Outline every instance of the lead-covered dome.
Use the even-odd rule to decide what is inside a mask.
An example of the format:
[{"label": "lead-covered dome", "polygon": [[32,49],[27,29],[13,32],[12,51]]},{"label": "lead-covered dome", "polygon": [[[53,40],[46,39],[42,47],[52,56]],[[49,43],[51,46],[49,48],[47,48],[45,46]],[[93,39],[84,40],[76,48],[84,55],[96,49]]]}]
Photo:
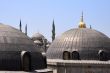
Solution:
[{"label": "lead-covered dome", "polygon": [[[110,41],[109,37],[108,37],[104,34],[96,30],[87,28],[86,27],[85,23],[83,21],[83,14],[81,17],[80,25],[79,23],[79,28],[71,29],[63,33],[60,37],[56,38],[50,46],[48,50],[47,51],[47,58],[50,59],[76,59],[80,60],[78,59],[85,60],[99,60],[97,59],[104,60],[110,60]],[[67,53],[64,52],[69,52]]]},{"label": "lead-covered dome", "polygon": [[70,51],[70,52],[74,51],[78,51],[80,55],[80,58],[83,59],[98,59],[98,52],[99,50],[103,50],[109,52],[110,54],[110,41],[108,37],[102,33],[98,31],[92,29],[84,28],[76,28],[78,29],[73,29],[69,30],[64,33],[59,37],[55,39],[49,48],[47,52],[47,58],[51,58],[54,59],[52,58],[58,59],[62,59],[63,57],[63,52],[66,51]]},{"label": "lead-covered dome", "polygon": [[34,44],[32,40],[27,36],[23,33],[17,29],[12,27],[8,25],[3,25],[5,24],[0,23],[0,51],[19,51],[23,50],[30,51],[34,50],[35,51],[39,51],[35,49],[34,48]]},{"label": "lead-covered dome", "polygon": [[8,25],[3,25],[5,24],[0,23],[0,70],[4,70],[13,71],[18,70],[16,71],[21,70],[19,71],[24,70],[30,70],[41,69],[46,68],[46,58],[41,54],[39,49],[35,47],[35,45],[33,41],[27,36],[22,32],[15,28]]},{"label": "lead-covered dome", "polygon": [[32,35],[32,39],[33,41],[37,40],[41,40],[46,38],[41,34],[38,32],[39,33],[34,33],[36,34]]}]

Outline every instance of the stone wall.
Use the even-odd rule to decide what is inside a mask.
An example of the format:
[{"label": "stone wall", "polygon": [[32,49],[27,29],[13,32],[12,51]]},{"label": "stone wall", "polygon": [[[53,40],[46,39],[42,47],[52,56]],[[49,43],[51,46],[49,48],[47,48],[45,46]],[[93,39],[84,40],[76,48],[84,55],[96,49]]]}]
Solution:
[{"label": "stone wall", "polygon": [[98,62],[94,61],[96,62],[93,61],[93,64],[92,61],[90,62],[85,63],[87,62],[81,62],[81,60],[78,64],[78,62],[73,62],[73,63],[68,61],[68,63],[66,62],[60,62],[56,61],[58,62],[55,62],[51,63],[53,62],[49,63],[48,61],[48,67],[52,69],[53,69],[53,73],[110,73],[110,66],[109,62],[102,62],[96,61]]}]

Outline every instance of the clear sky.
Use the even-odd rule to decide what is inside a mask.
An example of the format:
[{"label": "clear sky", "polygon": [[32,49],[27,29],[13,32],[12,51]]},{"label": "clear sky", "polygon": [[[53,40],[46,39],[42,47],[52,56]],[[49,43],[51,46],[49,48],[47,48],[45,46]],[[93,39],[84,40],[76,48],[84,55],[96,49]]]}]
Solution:
[{"label": "clear sky", "polygon": [[38,32],[43,34],[47,39],[51,40],[51,34],[52,26],[53,18],[55,23],[56,29],[56,36],[58,36],[62,34],[64,32],[72,28],[77,28],[80,20],[81,13],[83,10],[84,16],[84,20],[86,24],[89,27],[91,25],[93,29],[99,30],[100,31],[104,33],[108,36],[110,37],[110,0],[0,0],[0,22],[5,24],[10,25],[14,27],[19,28],[19,23],[21,18],[23,31],[26,24],[28,25],[28,35],[31,37],[33,34]]}]

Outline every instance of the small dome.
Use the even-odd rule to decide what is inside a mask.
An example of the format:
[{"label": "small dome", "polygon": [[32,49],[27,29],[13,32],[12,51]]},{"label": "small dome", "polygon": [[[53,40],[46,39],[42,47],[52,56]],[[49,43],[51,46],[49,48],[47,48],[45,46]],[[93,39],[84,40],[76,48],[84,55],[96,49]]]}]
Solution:
[{"label": "small dome", "polygon": [[44,39],[45,38],[42,34],[38,33],[35,33],[32,37],[32,39],[33,41],[38,40]]},{"label": "small dome", "polygon": [[108,56],[110,56],[110,39],[107,36],[100,32],[92,29],[84,28],[75,28],[77,29],[72,29],[65,32],[59,37],[54,40],[53,43],[52,43],[47,51],[47,58],[52,59],[63,59],[63,52],[65,51],[74,52],[72,51],[77,51],[79,54],[81,59],[88,60],[97,60],[98,58],[98,54],[99,50],[102,50],[108,53],[109,53]]}]

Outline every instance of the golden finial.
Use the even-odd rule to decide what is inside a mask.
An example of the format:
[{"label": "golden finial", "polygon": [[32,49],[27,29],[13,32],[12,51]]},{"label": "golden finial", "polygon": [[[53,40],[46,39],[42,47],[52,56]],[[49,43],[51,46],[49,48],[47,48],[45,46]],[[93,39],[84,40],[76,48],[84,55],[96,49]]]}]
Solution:
[{"label": "golden finial", "polygon": [[82,11],[81,19],[79,23],[79,28],[86,28],[86,25],[83,20],[83,13]]}]

